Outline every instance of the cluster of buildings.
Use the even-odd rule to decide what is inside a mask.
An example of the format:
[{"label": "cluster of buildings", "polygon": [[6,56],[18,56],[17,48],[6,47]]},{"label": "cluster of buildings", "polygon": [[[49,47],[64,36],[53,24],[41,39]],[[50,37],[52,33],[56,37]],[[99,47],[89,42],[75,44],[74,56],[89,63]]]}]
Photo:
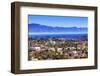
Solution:
[{"label": "cluster of buildings", "polygon": [[29,40],[28,43],[28,57],[29,55],[28,59],[31,60],[43,60],[52,59],[50,60],[59,59],[74,59],[87,58],[88,56],[88,45],[87,41],[83,40],[70,40],[63,38],[58,38],[52,39],[54,38],[50,38],[48,39],[37,39]]}]

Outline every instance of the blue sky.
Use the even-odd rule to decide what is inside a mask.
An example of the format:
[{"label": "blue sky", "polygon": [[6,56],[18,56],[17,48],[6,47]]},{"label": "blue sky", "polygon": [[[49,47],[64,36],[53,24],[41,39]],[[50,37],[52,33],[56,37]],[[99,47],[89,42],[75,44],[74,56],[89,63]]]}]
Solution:
[{"label": "blue sky", "polygon": [[48,26],[57,27],[87,27],[88,25],[88,17],[82,17],[68,16],[56,16],[42,15],[28,15],[28,24],[36,23],[39,24]]}]

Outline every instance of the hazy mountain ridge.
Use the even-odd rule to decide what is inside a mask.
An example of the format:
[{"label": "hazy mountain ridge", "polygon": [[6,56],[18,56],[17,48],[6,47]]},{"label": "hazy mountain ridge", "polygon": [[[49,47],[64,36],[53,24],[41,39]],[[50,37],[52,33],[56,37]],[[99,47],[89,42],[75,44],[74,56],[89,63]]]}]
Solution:
[{"label": "hazy mountain ridge", "polygon": [[[84,27],[84,28],[70,27],[55,27],[43,25],[39,24],[33,23],[32,24],[28,24],[28,32],[35,32],[33,33],[42,32],[87,32],[88,30],[88,28]],[[66,24],[66,26],[67,26],[67,25]]]}]

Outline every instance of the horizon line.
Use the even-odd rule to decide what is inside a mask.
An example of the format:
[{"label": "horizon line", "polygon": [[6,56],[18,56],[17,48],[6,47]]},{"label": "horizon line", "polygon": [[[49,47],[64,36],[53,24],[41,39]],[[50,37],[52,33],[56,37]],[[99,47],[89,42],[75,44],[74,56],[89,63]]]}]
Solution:
[{"label": "horizon line", "polygon": [[[42,24],[36,23],[28,23],[28,25],[31,24],[37,24],[41,26],[45,26],[52,27],[63,27],[61,26],[51,26]],[[79,27],[73,26],[75,29],[75,27],[78,28],[89,28],[87,27]],[[68,27],[64,27],[62,28],[67,28],[71,26],[66,26]]]},{"label": "horizon line", "polygon": [[49,32],[46,33],[42,32],[43,33],[37,32],[38,33],[29,32],[28,35],[39,35],[37,34],[42,35],[52,34],[50,35],[55,34],[88,34],[88,32],[76,32],[78,33],[72,32],[67,33],[69,32],[66,33],[65,31],[65,33],[61,32],[58,33],[52,32],[53,33]]}]

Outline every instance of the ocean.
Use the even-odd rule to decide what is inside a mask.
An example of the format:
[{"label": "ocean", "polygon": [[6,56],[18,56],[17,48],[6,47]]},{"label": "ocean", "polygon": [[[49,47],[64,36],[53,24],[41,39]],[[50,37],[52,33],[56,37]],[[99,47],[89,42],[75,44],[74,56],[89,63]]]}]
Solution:
[{"label": "ocean", "polygon": [[32,35],[28,35],[28,38],[40,38],[44,39],[53,38],[62,38],[75,39],[84,39],[84,40],[88,39],[88,34],[36,34]]}]

